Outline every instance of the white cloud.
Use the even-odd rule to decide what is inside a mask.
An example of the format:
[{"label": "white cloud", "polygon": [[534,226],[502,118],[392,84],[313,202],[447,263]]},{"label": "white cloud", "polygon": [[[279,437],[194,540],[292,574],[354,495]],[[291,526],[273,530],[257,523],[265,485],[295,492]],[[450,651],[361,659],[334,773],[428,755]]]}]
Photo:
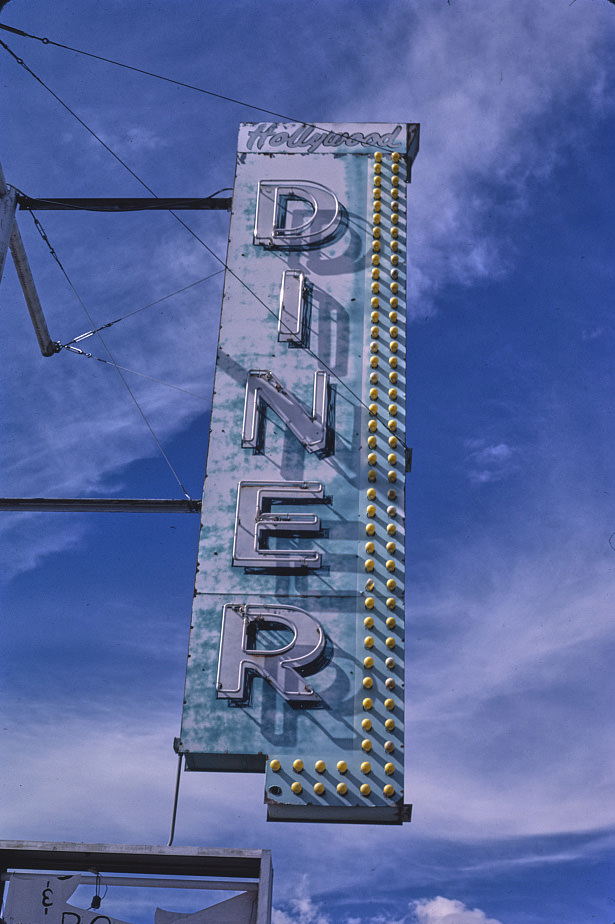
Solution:
[{"label": "white cloud", "polygon": [[463,902],[446,898],[438,895],[435,899],[424,899],[413,902],[411,906],[415,916],[416,924],[502,924],[498,920],[488,917],[481,909],[469,909]]},{"label": "white cloud", "polygon": [[288,901],[288,911],[274,908],[272,915],[272,924],[331,924],[331,917],[323,911],[321,905],[314,902],[309,892],[309,878],[304,874],[295,885],[296,895]]}]

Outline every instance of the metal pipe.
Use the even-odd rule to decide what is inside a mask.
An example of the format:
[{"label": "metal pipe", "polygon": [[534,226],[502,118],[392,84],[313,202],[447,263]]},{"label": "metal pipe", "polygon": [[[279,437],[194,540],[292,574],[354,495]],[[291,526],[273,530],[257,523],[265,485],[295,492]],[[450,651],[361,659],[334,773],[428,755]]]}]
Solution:
[{"label": "metal pipe", "polygon": [[56,197],[36,198],[30,197],[22,193],[17,193],[17,204],[20,209],[37,210],[77,210],[115,212],[145,210],[221,210],[230,211],[232,202],[231,197],[142,197],[120,198],[116,197],[106,198],[76,198]]},{"label": "metal pipe", "polygon": [[[59,346],[51,340],[25,250],[16,219],[13,226],[9,245],[14,263],[41,352],[45,356],[52,356],[60,350]],[[8,191],[4,175],[0,165],[0,195],[5,195]]]},{"label": "metal pipe", "polygon": [[88,513],[103,512],[173,512],[199,513],[202,505],[201,500],[149,499],[111,498],[0,498],[0,511],[25,512],[84,512]]}]

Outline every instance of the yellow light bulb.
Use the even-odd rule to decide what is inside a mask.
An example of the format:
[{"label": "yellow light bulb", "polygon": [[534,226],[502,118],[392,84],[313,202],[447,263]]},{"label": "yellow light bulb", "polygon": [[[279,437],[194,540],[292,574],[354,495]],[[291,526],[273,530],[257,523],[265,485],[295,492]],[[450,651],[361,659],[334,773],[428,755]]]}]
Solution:
[{"label": "yellow light bulb", "polygon": [[395,748],[394,742],[390,740],[386,740],[384,744],[384,748],[385,752],[389,753],[389,754],[394,752]]},{"label": "yellow light bulb", "polygon": [[[388,393],[389,397],[393,400],[397,399],[398,393],[398,392],[397,388],[393,387],[389,389]],[[393,442],[392,442],[390,438],[389,441],[390,445],[395,446],[397,441]]]},{"label": "yellow light bulb", "polygon": [[375,546],[373,542],[371,541],[370,541],[365,544],[365,550],[368,554],[372,554],[375,550]]},{"label": "yellow light bulb", "polygon": [[[392,579],[387,580],[386,585],[388,590],[391,592],[396,589],[396,583],[395,579],[391,578]],[[388,549],[388,545],[387,543],[387,547]]]},{"label": "yellow light bulb", "polygon": [[300,794],[302,791],[302,786],[300,782],[296,781],[292,783],[291,787],[291,791],[296,795]]},{"label": "yellow light bulb", "polygon": [[388,479],[390,482],[394,482],[397,480],[397,476],[396,471],[392,470],[388,472]]},{"label": "yellow light bulb", "polygon": [[391,572],[395,571],[395,562],[392,560],[387,560],[386,565],[387,570]]},{"label": "yellow light bulb", "polygon": [[397,338],[399,333],[398,328],[397,326],[392,326],[390,330],[390,337],[393,338]]},{"label": "yellow light bulb", "polygon": [[[374,658],[371,656],[366,656],[363,661],[364,666],[368,669],[372,668],[374,664]],[[368,620],[371,622],[371,626],[366,626],[370,629],[374,622],[372,617],[367,617],[364,621],[365,624]]]},{"label": "yellow light bulb", "polygon": [[394,701],[391,699],[386,699],[384,702],[385,708],[391,712],[394,708]]},{"label": "yellow light bulb", "polygon": [[373,571],[375,566],[374,560],[370,558],[365,560],[365,570],[369,572]]},{"label": "yellow light bulb", "polygon": [[399,286],[398,282],[394,281],[393,280],[390,284],[390,289],[392,293],[397,294],[399,290]]},{"label": "yellow light bulb", "polygon": [[367,731],[371,730],[372,726],[371,718],[366,717],[362,719],[361,725],[364,730]]},{"label": "yellow light bulb", "polygon": [[339,795],[346,795],[348,791],[347,783],[341,782],[339,783],[338,783],[336,788]]},{"label": "yellow light bulb", "polygon": [[365,589],[369,591],[372,591],[374,587],[374,583],[373,579],[370,578],[366,580],[365,585]]},{"label": "yellow light bulb", "polygon": [[394,690],[395,688],[395,682],[393,678],[390,677],[385,680],[385,684],[386,688],[390,690]]},{"label": "yellow light bulb", "polygon": [[367,697],[363,699],[362,704],[363,709],[367,711],[371,710],[373,706],[373,701],[368,697]]},{"label": "yellow light bulb", "polygon": [[367,457],[367,461],[370,466],[375,466],[377,462],[377,454],[373,452],[370,452]]},{"label": "yellow light bulb", "polygon": [[394,730],[395,726],[395,722],[393,718],[389,718],[387,719],[386,719],[384,724],[386,729],[390,731]]},{"label": "yellow light bulb", "polygon": [[368,423],[368,430],[371,432],[376,432],[377,428],[377,421],[371,419]]},{"label": "yellow light bulb", "polygon": [[325,771],[326,767],[325,761],[321,759],[322,760],[317,760],[315,763],[315,769],[318,773],[322,773]]},{"label": "yellow light bulb", "polygon": [[386,763],[384,767],[384,770],[387,775],[393,775],[395,771],[395,766],[391,763]]},{"label": "yellow light bulb", "polygon": [[[390,609],[394,609],[396,605],[396,601],[393,597],[389,597],[386,601],[386,607]],[[387,626],[388,624],[388,618],[387,620]]]},{"label": "yellow light bulb", "polygon": [[378,308],[379,306],[379,298],[375,296],[371,298],[371,302],[370,303],[372,308]]},{"label": "yellow light bulb", "polygon": [[[396,550],[396,546],[395,542],[391,541],[386,544],[386,549],[389,554],[393,554]],[[388,587],[388,583],[387,581],[387,585]]]},{"label": "yellow light bulb", "polygon": [[323,783],[321,782],[317,782],[314,786],[314,792],[318,795],[322,795],[325,791],[325,787]]},{"label": "yellow light bulb", "polygon": [[[375,448],[377,444],[377,440],[375,436],[374,437],[373,435],[368,437],[367,443],[370,448]],[[369,489],[373,491],[374,491],[374,497],[375,495],[375,489]]]},{"label": "yellow light bulb", "polygon": [[393,796],[395,791],[393,786],[390,784],[386,784],[383,788],[383,794],[387,797],[389,798]]},{"label": "yellow light bulb", "polygon": [[373,369],[374,368],[378,366],[378,357],[373,355],[370,359],[370,365]]},{"label": "yellow light bulb", "polygon": [[387,525],[387,533],[390,535],[395,535],[396,531],[396,525],[392,523],[391,523]]},{"label": "yellow light bulb", "polygon": [[369,635],[365,637],[364,642],[364,647],[370,649],[373,647],[374,643],[374,639],[373,637]]},{"label": "yellow light bulb", "polygon": [[367,597],[365,600],[365,608],[369,609],[373,609],[375,605],[375,599],[372,597]]},{"label": "yellow light bulb", "polygon": [[376,470],[372,469],[369,469],[367,477],[368,477],[368,481],[373,482],[377,481],[377,474]]},{"label": "yellow light bulb", "polygon": [[369,774],[371,771],[371,764],[369,761],[365,761],[361,763],[360,767],[361,771],[365,774]]},{"label": "yellow light bulb", "polygon": [[337,769],[339,773],[344,774],[347,772],[348,768],[346,761],[340,759],[337,763]]},{"label": "yellow light bulb", "polygon": [[396,416],[398,412],[398,408],[396,404],[393,403],[389,405],[388,410],[390,415],[394,417],[395,416]]},{"label": "yellow light bulb", "polygon": [[396,465],[397,463],[397,455],[394,453],[389,453],[387,457],[387,460],[390,465]]},{"label": "yellow light bulb", "polygon": [[395,639],[392,637],[388,637],[385,641],[385,645],[390,649],[394,649],[395,647]]},{"label": "yellow light bulb", "polygon": [[295,759],[293,762],[293,768],[296,772],[300,772],[303,770],[304,764],[302,760],[300,759]]},{"label": "yellow light bulb", "polygon": [[372,536],[376,533],[376,528],[374,524],[372,523],[368,523],[365,528],[368,535]]},{"label": "yellow light bulb", "polygon": [[277,759],[272,759],[270,762],[270,767],[273,772],[278,772],[281,768],[281,764],[279,760]]},{"label": "yellow light bulb", "polygon": [[398,360],[396,356],[392,355],[389,359],[389,365],[394,368],[396,368],[398,364]]},{"label": "yellow light bulb", "polygon": [[388,670],[394,670],[395,668],[395,660],[394,658],[389,656],[385,660],[385,666],[386,666]]},{"label": "yellow light bulb", "polygon": [[370,344],[370,350],[373,354],[374,353],[378,352],[379,345],[376,341],[372,341]]},{"label": "yellow light bulb", "polygon": [[371,751],[372,747],[372,742],[368,739],[363,739],[362,743],[361,745],[363,750],[367,752]]},{"label": "yellow light bulb", "polygon": [[363,678],[362,683],[363,687],[366,689],[371,689],[373,686],[373,680],[370,676]]},{"label": "yellow light bulb", "polygon": [[393,383],[397,383],[398,379],[398,374],[396,371],[393,371],[389,372],[389,380]]},{"label": "yellow light bulb", "polygon": [[370,415],[375,416],[376,416],[378,412],[378,408],[377,404],[373,403],[371,403],[368,408]]},{"label": "yellow light bulb", "polygon": [[360,791],[363,796],[368,796],[371,792],[371,788],[369,784],[365,783],[360,786]]},{"label": "yellow light bulb", "polygon": [[374,517],[376,514],[376,508],[374,504],[369,504],[366,509],[366,515],[370,517]]}]

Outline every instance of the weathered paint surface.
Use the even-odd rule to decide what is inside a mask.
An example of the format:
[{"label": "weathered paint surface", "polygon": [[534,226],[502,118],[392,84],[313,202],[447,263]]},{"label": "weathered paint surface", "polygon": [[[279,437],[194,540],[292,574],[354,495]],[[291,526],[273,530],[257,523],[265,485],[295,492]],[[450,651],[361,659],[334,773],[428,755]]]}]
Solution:
[{"label": "weathered paint surface", "polygon": [[[181,737],[176,745],[190,770],[265,770],[269,819],[400,822],[403,804],[404,492],[405,456],[405,276],[406,174],[418,143],[417,125],[333,125],[310,129],[303,126],[260,123],[241,126],[220,331]],[[319,699],[305,708],[289,702],[262,676],[252,678],[249,699],[239,705],[217,694],[218,662],[224,606],[299,606],[320,623],[326,636],[325,651],[304,681]],[[232,566],[239,482],[322,485],[322,501],[276,505],[272,510],[293,516],[311,514],[320,521],[317,533],[269,535],[262,547],[317,551],[321,565],[294,570],[265,567]],[[341,205],[341,220],[333,237],[302,247],[270,247],[254,242],[258,187],[265,180],[297,188],[313,182],[332,192]],[[311,413],[316,371],[327,372],[331,388],[329,421],[334,432],[328,452],[309,452],[272,407],[265,407],[259,452],[242,447],[246,383],[253,370],[266,370]],[[280,290],[284,272],[305,278],[307,322],[303,344],[279,333]],[[292,641],[292,631],[276,625],[256,634],[255,648],[280,648]],[[309,221],[312,211],[296,198],[286,227]]]}]

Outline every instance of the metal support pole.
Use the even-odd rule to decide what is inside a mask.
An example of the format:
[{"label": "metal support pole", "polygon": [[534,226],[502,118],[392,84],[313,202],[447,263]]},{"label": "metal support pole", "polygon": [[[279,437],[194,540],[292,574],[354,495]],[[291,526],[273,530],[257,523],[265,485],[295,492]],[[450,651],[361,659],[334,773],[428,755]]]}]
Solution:
[{"label": "metal support pole", "polygon": [[[31,271],[17,222],[14,219],[9,244],[13,260],[42,355],[50,356],[59,351],[59,347],[51,340]],[[6,196],[8,190],[2,170],[0,165],[0,196]]]},{"label": "metal support pole", "polygon": [[122,513],[129,512],[168,512],[175,513],[179,512],[196,513],[200,512],[202,503],[200,500],[107,498],[0,498],[0,512],[80,512],[87,513],[110,512]]},{"label": "metal support pole", "polygon": [[58,197],[34,198],[18,192],[17,197],[17,204],[20,209],[37,210],[77,210],[109,212],[117,212],[147,210],[219,210],[230,211],[232,203],[231,197],[142,197],[120,198],[74,198]]}]

